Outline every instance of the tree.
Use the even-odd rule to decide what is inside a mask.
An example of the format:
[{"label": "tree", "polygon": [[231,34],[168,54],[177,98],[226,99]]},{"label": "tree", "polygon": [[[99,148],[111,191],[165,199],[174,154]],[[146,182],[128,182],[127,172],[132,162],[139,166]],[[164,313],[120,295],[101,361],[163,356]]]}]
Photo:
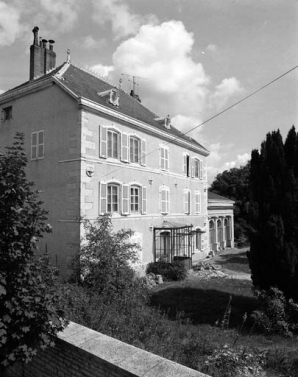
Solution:
[{"label": "tree", "polygon": [[251,167],[251,191],[250,222],[253,230],[250,234],[250,240],[251,248],[249,254],[249,261],[252,274],[253,285],[268,291],[271,286],[282,290],[287,298],[298,299],[298,182],[298,153],[298,137],[294,127],[292,127],[284,144],[279,130],[267,134],[266,139],[262,144],[260,151],[252,150]]},{"label": "tree", "polygon": [[109,215],[100,216],[94,223],[84,218],[83,223],[85,231],[85,235],[79,252],[75,259],[75,264],[78,268],[78,271],[80,275],[81,283],[89,288],[90,290],[102,295],[107,294],[107,297],[112,298],[114,294],[120,294],[135,281],[135,272],[131,264],[137,262],[138,258],[137,254],[139,247],[138,245],[130,242],[130,236],[134,233],[130,230],[121,230],[117,232],[112,232],[112,226],[111,219]]},{"label": "tree", "polygon": [[24,143],[22,134],[17,133],[13,145],[7,148],[7,153],[0,158],[0,314],[0,371],[16,361],[29,361],[39,347],[43,348],[53,343],[52,336],[63,329],[65,323],[58,309],[58,296],[56,292],[56,278],[55,273],[48,264],[46,255],[38,257],[35,248],[36,239],[42,237],[43,233],[51,231],[51,227],[46,223],[46,211],[42,209],[37,192],[32,190],[33,184],[27,181],[25,171],[27,160],[23,147]]},{"label": "tree", "polygon": [[249,188],[250,162],[249,161],[246,165],[239,168],[233,168],[217,175],[211,186],[210,190],[215,193],[231,199],[235,201],[234,208],[235,239],[238,240],[242,239],[246,240],[248,237],[249,229],[248,218]]}]

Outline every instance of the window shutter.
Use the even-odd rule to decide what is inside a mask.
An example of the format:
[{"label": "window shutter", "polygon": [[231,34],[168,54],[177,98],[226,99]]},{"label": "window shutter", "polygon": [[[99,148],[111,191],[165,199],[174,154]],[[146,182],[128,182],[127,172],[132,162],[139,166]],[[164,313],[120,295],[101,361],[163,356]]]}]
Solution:
[{"label": "window shutter", "polygon": [[141,141],[141,165],[147,166],[146,165],[147,152],[146,145],[146,141],[147,140],[143,139]]},{"label": "window shutter", "polygon": [[200,168],[199,177],[201,179],[203,179],[203,161],[201,160],[199,160],[199,170]]},{"label": "window shutter", "polygon": [[170,211],[170,191],[168,190],[166,190],[166,196],[167,200],[166,204],[167,204],[166,212],[169,213]]},{"label": "window shutter", "polygon": [[5,110],[1,109],[1,122],[5,121],[4,120],[4,111]]},{"label": "window shutter", "polygon": [[147,212],[147,187],[143,186],[145,187],[142,187],[142,214],[146,214]]},{"label": "window shutter", "polygon": [[194,158],[192,158],[190,159],[191,165],[191,176],[194,177],[195,175],[195,162]]},{"label": "window shutter", "polygon": [[34,131],[31,135],[31,159],[33,160],[37,159],[37,133],[35,132]]},{"label": "window shutter", "polygon": [[102,182],[100,184],[100,206],[99,213],[101,214],[105,214],[107,211],[107,184]]},{"label": "window shutter", "polygon": [[201,212],[201,193],[199,192],[195,192],[195,212],[196,214],[200,214]]},{"label": "window shutter", "polygon": [[162,146],[160,149],[160,168],[163,169],[164,169],[164,149]]},{"label": "window shutter", "polygon": [[184,213],[189,214],[190,212],[190,191],[185,191],[184,194]]},{"label": "window shutter", "polygon": [[164,151],[165,155],[165,170],[169,170],[169,151],[166,147],[165,149],[165,153]]},{"label": "window shutter", "polygon": [[162,213],[166,213],[167,211],[167,204],[166,206],[167,198],[167,191],[163,189],[161,191],[161,211]]},{"label": "window shutter", "polygon": [[100,126],[100,157],[107,158],[107,131],[106,127],[102,126]]},{"label": "window shutter", "polygon": [[183,156],[183,174],[187,175],[187,156],[185,153]]},{"label": "window shutter", "polygon": [[129,156],[129,148],[128,143],[129,145],[129,139],[128,134],[123,133],[121,139],[121,146],[122,150],[121,157],[122,161],[128,162]]},{"label": "window shutter", "polygon": [[126,215],[129,214],[129,203],[130,189],[129,185],[125,184],[123,184],[122,187],[122,214]]}]

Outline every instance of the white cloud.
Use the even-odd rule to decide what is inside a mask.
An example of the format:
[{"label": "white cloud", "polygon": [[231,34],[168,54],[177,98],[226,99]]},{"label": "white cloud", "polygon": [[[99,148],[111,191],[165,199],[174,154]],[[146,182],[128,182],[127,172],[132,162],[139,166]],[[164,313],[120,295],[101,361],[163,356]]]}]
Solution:
[{"label": "white cloud", "polygon": [[79,40],[78,43],[79,46],[82,47],[87,50],[93,50],[97,49],[106,45],[107,43],[106,39],[101,39],[97,40],[95,39],[90,35],[87,36]]},{"label": "white cloud", "polygon": [[216,107],[217,108],[223,107],[228,101],[231,97],[238,94],[242,92],[243,90],[239,81],[234,77],[230,77],[232,78],[224,78],[220,84],[216,86],[215,91],[210,97],[211,105]]},{"label": "white cloud", "polygon": [[44,9],[44,11],[39,13],[39,17],[51,25],[51,32],[53,32],[55,25],[55,28],[62,32],[71,30],[74,26],[78,18],[78,2],[75,0],[39,0],[41,5]]},{"label": "white cloud", "polygon": [[102,76],[105,77],[109,76],[110,73],[114,71],[114,67],[112,66],[106,66],[99,64],[98,64],[90,67],[90,69],[95,71]]},{"label": "white cloud", "polygon": [[237,156],[236,160],[228,162],[227,162],[223,165],[222,170],[228,170],[233,168],[236,167],[238,168],[242,166],[245,166],[248,161],[249,161],[251,157],[250,154],[246,153],[245,153],[241,155],[237,155]]},{"label": "white cloud", "polygon": [[206,50],[212,52],[216,52],[218,49],[217,45],[213,44],[209,44],[208,46],[207,44]]},{"label": "white cloud", "polygon": [[[129,39],[120,44],[113,56],[113,60],[115,67],[119,72],[123,72],[146,78],[147,80],[140,80],[143,92],[146,98],[146,106],[152,109],[160,115],[165,115],[170,114],[171,118],[176,117],[176,121],[176,122],[183,121],[182,117],[186,117],[196,119],[196,125],[201,118],[201,113],[205,106],[206,97],[208,93],[207,85],[209,84],[209,77],[207,76],[201,63],[197,63],[193,61],[190,55],[194,42],[193,34],[186,31],[182,22],[178,21],[165,22],[160,25],[143,25],[136,36]],[[194,123],[189,126],[193,127]],[[181,118],[177,118],[178,114]]]},{"label": "white cloud", "polygon": [[22,27],[20,23],[20,12],[17,7],[12,6],[14,5],[9,5],[2,1],[0,1],[0,46],[8,46],[14,43],[15,39],[19,36],[22,31]]},{"label": "white cloud", "polygon": [[129,36],[137,33],[142,23],[155,23],[157,19],[152,15],[148,15],[144,17],[140,15],[134,13],[130,10],[128,5],[122,0],[93,0],[93,4],[95,9],[95,12],[93,16],[93,20],[100,24],[104,24],[107,22],[111,22],[112,27],[112,31],[116,39]]}]

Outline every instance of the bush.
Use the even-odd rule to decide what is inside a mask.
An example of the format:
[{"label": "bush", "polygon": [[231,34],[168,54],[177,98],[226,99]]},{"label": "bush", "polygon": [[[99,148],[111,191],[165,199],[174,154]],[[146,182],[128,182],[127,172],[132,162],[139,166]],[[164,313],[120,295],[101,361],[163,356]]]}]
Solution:
[{"label": "bush", "polygon": [[182,262],[178,261],[174,261],[173,263],[168,263],[164,261],[159,261],[157,262],[152,262],[148,264],[146,271],[147,274],[152,273],[156,274],[157,275],[162,275],[163,279],[167,281],[176,281],[185,279],[187,275],[187,272]]},{"label": "bush", "polygon": [[279,289],[271,287],[268,291],[256,291],[257,297],[261,305],[261,309],[253,312],[252,317],[254,320],[257,327],[263,332],[267,334],[277,334],[285,336],[292,335],[292,331],[296,331],[298,328],[297,319],[298,321],[298,305],[291,300],[287,300],[284,295]]}]

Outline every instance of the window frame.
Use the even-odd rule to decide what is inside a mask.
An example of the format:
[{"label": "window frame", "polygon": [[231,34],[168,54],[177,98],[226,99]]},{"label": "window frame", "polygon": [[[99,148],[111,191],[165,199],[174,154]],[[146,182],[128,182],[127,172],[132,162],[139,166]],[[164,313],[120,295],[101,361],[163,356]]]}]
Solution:
[{"label": "window frame", "polygon": [[13,106],[11,105],[9,106],[5,106],[7,107],[2,108],[2,119],[4,122],[9,121],[12,119],[12,112]]},{"label": "window frame", "polygon": [[[115,213],[120,213],[120,184],[115,182],[108,182],[106,188],[106,213],[111,214],[111,215]],[[114,193],[113,195],[112,191],[110,195],[109,193],[109,189],[111,188],[116,188],[117,190],[117,199],[115,203],[112,201]],[[112,206],[116,204],[117,206],[117,210],[113,210]],[[109,202],[109,195],[111,199],[111,200],[110,204]],[[111,210],[109,212],[109,205],[111,206]]]},{"label": "window frame", "polygon": [[[45,155],[44,146],[45,148],[45,135],[44,130],[38,130],[40,131],[35,131],[31,132],[31,159],[32,161],[37,160],[44,159]],[[42,142],[40,142],[40,135],[42,135]],[[36,138],[35,143],[33,143],[34,137],[35,136]],[[43,152],[41,153],[40,154],[40,149]]]},{"label": "window frame", "polygon": [[[141,163],[141,140],[138,136],[134,135],[130,135],[129,138],[129,159],[130,163],[142,164]],[[132,141],[135,142],[137,142],[137,159],[135,155],[134,156],[135,149],[132,145]],[[132,160],[132,156],[133,154],[133,158]]]},{"label": "window frame", "polygon": [[[107,127],[107,138],[106,136],[107,144],[107,158],[118,159],[120,159],[121,138],[121,135],[119,131],[114,128]],[[113,136],[115,135],[116,137],[116,146],[115,153],[116,151],[116,156],[114,156],[114,144],[113,146],[114,141]],[[109,155],[109,151],[111,150],[111,155]],[[109,148],[109,146],[111,143],[111,148]]]}]

